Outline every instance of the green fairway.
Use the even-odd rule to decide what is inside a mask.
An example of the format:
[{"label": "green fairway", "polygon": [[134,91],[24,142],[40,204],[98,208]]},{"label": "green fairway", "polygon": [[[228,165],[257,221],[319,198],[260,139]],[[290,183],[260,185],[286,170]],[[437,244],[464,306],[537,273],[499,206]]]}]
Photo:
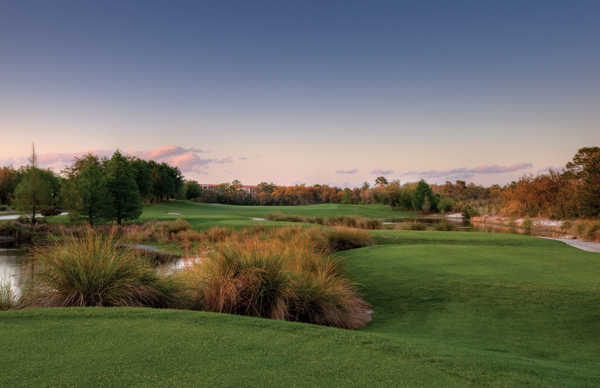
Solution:
[{"label": "green fairway", "polygon": [[[372,232],[380,245],[339,253],[351,278],[360,284],[365,299],[374,306],[373,321],[364,329],[352,331],[295,323],[200,312],[125,308],[47,309],[0,312],[0,349],[4,350],[0,366],[0,386],[99,386],[213,386],[504,386],[576,387],[600,385],[600,254],[583,252],[558,242],[525,236],[466,232],[433,232],[380,230]],[[241,207],[175,202],[146,208],[144,219],[167,218],[166,212],[179,212],[198,229],[216,225],[248,225],[251,217],[260,217],[272,211],[270,207]],[[281,207],[280,212],[336,212],[341,208],[333,206]],[[385,212],[384,208],[358,207],[353,211],[376,216]]]},{"label": "green fairway", "polygon": [[149,220],[158,219],[165,220],[178,218],[178,215],[171,215],[167,213],[178,213],[196,229],[205,229],[213,226],[242,227],[254,225],[282,225],[282,222],[260,221],[253,221],[252,218],[263,218],[273,213],[281,213],[293,215],[330,217],[339,216],[356,216],[378,218],[388,218],[413,215],[411,212],[392,210],[390,206],[380,205],[357,205],[327,204],[296,206],[245,206],[199,203],[188,201],[173,201],[145,207],[141,220]]}]

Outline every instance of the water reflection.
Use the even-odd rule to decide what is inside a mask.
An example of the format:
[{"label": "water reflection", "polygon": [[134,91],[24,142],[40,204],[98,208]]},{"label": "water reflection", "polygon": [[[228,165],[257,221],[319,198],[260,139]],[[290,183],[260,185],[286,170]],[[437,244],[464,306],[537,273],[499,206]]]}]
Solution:
[{"label": "water reflection", "polygon": [[15,249],[6,249],[0,248],[0,284],[9,284],[14,295],[18,298],[22,295],[22,289],[25,281],[27,270],[25,256],[23,251]]}]

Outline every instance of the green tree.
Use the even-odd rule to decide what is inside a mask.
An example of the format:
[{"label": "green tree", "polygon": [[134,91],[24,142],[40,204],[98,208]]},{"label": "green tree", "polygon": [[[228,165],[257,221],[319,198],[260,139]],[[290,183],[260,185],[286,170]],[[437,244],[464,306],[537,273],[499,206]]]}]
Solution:
[{"label": "green tree", "polygon": [[424,180],[420,180],[417,185],[413,193],[412,198],[412,205],[414,210],[428,212],[437,210],[437,204],[438,200],[436,195],[432,192],[431,188]]},{"label": "green tree", "polygon": [[352,204],[352,190],[348,188],[345,188],[342,193],[340,202],[343,204]]},{"label": "green tree", "polygon": [[53,200],[51,183],[44,177],[40,169],[36,167],[28,167],[21,181],[15,190],[15,202],[17,209],[30,215],[32,224],[36,223],[36,214],[52,205]]},{"label": "green tree", "polygon": [[594,217],[600,216],[600,147],[585,147],[578,150],[572,161],[567,164],[567,169],[578,179],[579,183],[578,201],[580,210],[583,216]]},{"label": "green tree", "polygon": [[10,167],[2,167],[0,170],[0,204],[8,204],[12,201],[14,193],[16,187],[19,182],[19,176],[18,172],[14,169]]},{"label": "green tree", "polygon": [[98,158],[92,155],[89,155],[85,157],[78,175],[75,178],[75,185],[80,197],[80,201],[75,205],[79,206],[79,213],[87,217],[89,224],[93,225],[104,219],[109,219],[113,212],[112,206],[113,202],[111,193],[108,189],[107,180],[105,174]]},{"label": "green tree", "polygon": [[194,180],[190,180],[185,182],[185,197],[186,199],[190,199],[199,198],[202,194],[202,189],[200,185],[197,181]]},{"label": "green tree", "polygon": [[136,158],[131,158],[130,161],[138,188],[139,192],[141,196],[144,200],[149,200],[152,195],[153,184],[152,177],[152,169],[149,162],[142,159]]},{"label": "green tree", "polygon": [[120,226],[124,220],[136,219],[141,215],[143,205],[137,184],[135,180],[134,172],[128,159],[117,150],[106,163],[107,185],[112,201],[112,218],[116,220]]}]

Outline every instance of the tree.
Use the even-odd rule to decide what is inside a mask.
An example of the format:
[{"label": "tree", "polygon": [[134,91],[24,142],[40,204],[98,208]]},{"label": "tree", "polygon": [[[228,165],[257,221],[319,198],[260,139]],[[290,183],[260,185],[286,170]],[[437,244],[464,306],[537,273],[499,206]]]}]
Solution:
[{"label": "tree", "polygon": [[202,189],[198,182],[194,180],[190,180],[185,182],[185,195],[186,199],[190,199],[199,198],[202,194]]},{"label": "tree", "polygon": [[49,176],[37,167],[37,156],[35,151],[35,147],[32,147],[32,155],[30,159],[30,165],[26,168],[23,176],[20,182],[15,189],[15,194],[16,206],[18,210],[25,212],[31,215],[31,223],[33,226],[36,222],[36,217],[37,213],[52,205],[54,192],[53,187],[53,182],[49,181]]},{"label": "tree", "polygon": [[388,183],[387,179],[383,176],[380,176],[376,178],[375,183],[376,186],[384,186],[388,184]]},{"label": "tree", "polygon": [[113,212],[111,207],[113,202],[111,195],[108,189],[106,177],[98,158],[92,155],[89,155],[85,157],[78,175],[75,178],[76,187],[81,199],[77,204],[79,207],[79,213],[87,217],[91,226],[104,219],[109,219]]},{"label": "tree", "polygon": [[19,173],[14,169],[10,167],[2,167],[0,170],[0,204],[8,204],[12,201],[14,194],[15,189],[19,181]]},{"label": "tree", "polygon": [[585,147],[578,150],[572,161],[567,164],[567,168],[578,180],[580,185],[578,193],[578,200],[582,215],[585,216],[595,217],[600,216],[600,147]]},{"label": "tree", "polygon": [[116,220],[120,226],[124,220],[136,219],[141,215],[143,206],[138,187],[134,176],[134,172],[128,159],[126,158],[117,150],[106,163],[107,185],[109,193],[110,191],[112,202],[112,218]]},{"label": "tree", "polygon": [[348,188],[345,188],[342,193],[340,202],[343,204],[352,204],[352,190]]},{"label": "tree", "polygon": [[149,162],[142,159],[136,158],[131,158],[130,163],[133,170],[134,175],[138,189],[142,198],[146,200],[150,199],[152,195],[153,184],[152,179],[152,169]]},{"label": "tree", "polygon": [[412,200],[412,205],[414,210],[427,212],[431,211],[435,211],[437,208],[437,197],[433,193],[430,187],[424,180],[420,180],[417,185],[413,193]]}]

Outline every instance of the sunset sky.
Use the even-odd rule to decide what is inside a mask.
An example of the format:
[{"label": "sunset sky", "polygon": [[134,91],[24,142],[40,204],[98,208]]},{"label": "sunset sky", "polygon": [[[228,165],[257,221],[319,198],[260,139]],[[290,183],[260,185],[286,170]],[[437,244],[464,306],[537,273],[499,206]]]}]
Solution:
[{"label": "sunset sky", "polygon": [[141,157],[167,161],[180,166],[186,176],[209,184],[239,179],[247,185],[269,180],[278,184],[317,183],[354,186],[382,175],[405,182],[423,178],[431,182],[460,179],[486,184],[505,183],[522,175],[564,165],[581,146],[600,146],[600,1],[237,1],[21,1],[0,1],[0,165],[24,163],[34,141],[43,165],[59,170],[75,156],[90,150],[104,156],[117,148]]}]

